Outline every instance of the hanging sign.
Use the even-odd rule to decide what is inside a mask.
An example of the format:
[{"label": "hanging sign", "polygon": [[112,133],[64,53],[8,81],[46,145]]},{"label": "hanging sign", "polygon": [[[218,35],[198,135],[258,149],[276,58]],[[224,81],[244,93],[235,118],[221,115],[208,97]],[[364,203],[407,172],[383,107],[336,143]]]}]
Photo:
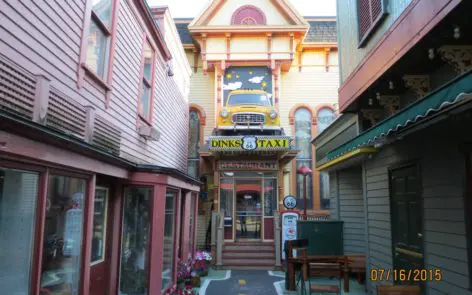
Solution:
[{"label": "hanging sign", "polygon": [[209,138],[209,150],[212,151],[286,151],[290,150],[291,144],[291,138],[286,136],[217,136]]},{"label": "hanging sign", "polygon": [[278,166],[277,161],[219,161],[219,170],[278,170]]},{"label": "hanging sign", "polygon": [[296,207],[297,203],[296,197],[292,195],[288,195],[284,198],[283,203],[286,209],[294,209]]}]

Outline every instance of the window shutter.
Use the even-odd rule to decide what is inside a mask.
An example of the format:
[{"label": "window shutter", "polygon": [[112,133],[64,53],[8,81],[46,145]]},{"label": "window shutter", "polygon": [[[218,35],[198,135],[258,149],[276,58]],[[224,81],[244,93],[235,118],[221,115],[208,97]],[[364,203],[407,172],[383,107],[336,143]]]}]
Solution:
[{"label": "window shutter", "polygon": [[370,35],[373,30],[379,23],[385,13],[384,4],[384,0],[358,0],[358,18],[359,34],[360,46],[362,46]]}]

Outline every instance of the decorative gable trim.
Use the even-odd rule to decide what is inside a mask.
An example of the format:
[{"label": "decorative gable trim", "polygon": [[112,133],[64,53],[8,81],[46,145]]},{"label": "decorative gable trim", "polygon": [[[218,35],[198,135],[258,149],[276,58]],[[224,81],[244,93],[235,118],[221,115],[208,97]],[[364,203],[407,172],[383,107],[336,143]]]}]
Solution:
[{"label": "decorative gable trim", "polygon": [[[283,14],[292,25],[298,26],[302,25],[307,26],[308,24],[302,16],[289,4],[283,0],[270,0],[275,7]],[[218,11],[227,0],[214,0],[190,23],[189,27],[195,27],[205,26]]]}]

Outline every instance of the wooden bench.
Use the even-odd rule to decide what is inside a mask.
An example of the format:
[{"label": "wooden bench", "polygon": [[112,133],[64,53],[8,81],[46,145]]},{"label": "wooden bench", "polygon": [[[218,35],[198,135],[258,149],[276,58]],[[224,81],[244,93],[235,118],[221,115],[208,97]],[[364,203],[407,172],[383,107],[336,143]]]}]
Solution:
[{"label": "wooden bench", "polygon": [[420,295],[421,290],[419,285],[378,285],[377,287],[377,291],[378,295]]}]

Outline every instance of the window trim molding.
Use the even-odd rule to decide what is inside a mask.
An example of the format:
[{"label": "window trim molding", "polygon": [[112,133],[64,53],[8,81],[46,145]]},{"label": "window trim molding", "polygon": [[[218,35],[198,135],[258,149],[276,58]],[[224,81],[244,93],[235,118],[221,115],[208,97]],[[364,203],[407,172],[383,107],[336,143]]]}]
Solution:
[{"label": "window trim molding", "polygon": [[199,140],[201,145],[205,144],[204,143],[204,129],[206,125],[206,113],[204,109],[200,106],[198,104],[190,103],[189,106],[189,113],[192,111],[194,111],[198,113],[200,121],[200,136]]},{"label": "window trim molding", "polygon": [[88,42],[88,35],[92,19],[93,18],[97,18],[101,30],[103,24],[99,18],[95,14],[92,9],[92,0],[86,0],[84,15],[83,20],[83,25],[79,53],[79,60],[77,72],[77,88],[80,89],[83,87],[85,76],[91,77],[93,81],[105,90],[105,104],[106,108],[109,108],[111,96],[113,73],[114,59],[116,40],[117,24],[119,16],[120,0],[112,0],[112,9],[110,29],[104,30],[104,33],[109,35],[110,40],[108,58],[106,79],[101,78],[86,65]]},{"label": "window trim molding", "polygon": [[[148,36],[145,30],[144,32],[143,30],[142,41],[141,61],[140,68],[140,75],[138,92],[137,103],[137,128],[143,123],[152,126],[154,114],[154,103],[155,83],[156,61],[157,56],[157,52],[154,46]],[[150,87],[149,118],[145,118],[140,112],[141,107],[142,89],[144,83],[144,79],[145,55],[144,57],[146,43],[151,47],[152,54],[151,76]]]},{"label": "window trim molding", "polygon": [[[315,150],[314,145],[310,143],[311,149],[311,156],[312,170],[313,172],[311,176],[312,178],[312,197],[311,202],[312,208],[308,211],[321,210],[321,202],[319,190],[319,183],[317,186],[315,179],[319,178],[319,172],[315,168]],[[294,140],[294,144],[296,142],[295,129],[295,115],[297,111],[301,109],[305,109],[309,111],[311,116],[311,138],[315,137],[317,129],[313,127],[316,125],[315,116],[315,109],[309,105],[304,103],[298,103],[291,108],[289,114],[289,125],[290,125]],[[291,194],[296,195],[297,193],[297,176],[296,172],[297,168],[297,158],[292,163],[291,171],[290,184],[290,188]],[[302,160],[309,160],[307,159],[299,159]]]},{"label": "window trim molding", "polygon": [[[362,48],[366,46],[366,45],[370,39],[374,34],[379,27],[383,20],[388,14],[387,9],[387,1],[389,0],[380,0],[381,2],[381,6],[382,10],[378,17],[372,21],[368,29],[362,37],[360,32],[359,17],[359,0],[357,0],[356,3],[357,32],[358,36],[358,48]],[[370,5],[372,0],[368,0]],[[371,8],[369,12],[370,14],[371,12]]]}]

